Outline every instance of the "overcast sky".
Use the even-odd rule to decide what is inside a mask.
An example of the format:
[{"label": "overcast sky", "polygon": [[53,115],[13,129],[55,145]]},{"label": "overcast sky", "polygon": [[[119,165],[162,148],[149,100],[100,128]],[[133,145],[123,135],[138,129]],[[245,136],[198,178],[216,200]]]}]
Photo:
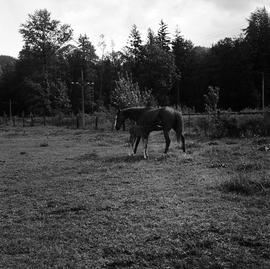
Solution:
[{"label": "overcast sky", "polygon": [[157,30],[161,19],[169,26],[169,32],[173,35],[177,26],[186,39],[190,39],[195,45],[206,46],[210,46],[219,40],[228,37],[236,37],[247,24],[246,20],[249,16],[256,8],[265,6],[269,13],[270,10],[270,0],[161,0],[0,0],[0,55],[8,55],[16,57],[21,49],[23,44],[21,36],[18,31],[20,24],[25,23],[29,14],[33,14],[35,10],[45,8],[50,11],[53,19],[59,20],[63,23],[70,24],[74,31],[74,37],[77,38],[81,34],[87,34],[94,45],[98,54],[100,54],[100,50],[97,45],[100,39],[100,35],[104,34],[108,52],[112,49],[112,39],[116,51],[125,46],[132,25],[136,24],[144,40],[149,27],[156,31]]}]

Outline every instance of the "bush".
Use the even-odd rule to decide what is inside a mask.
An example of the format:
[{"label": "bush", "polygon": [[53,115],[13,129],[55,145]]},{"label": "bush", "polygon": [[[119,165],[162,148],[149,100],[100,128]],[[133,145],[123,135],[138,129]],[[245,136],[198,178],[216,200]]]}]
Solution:
[{"label": "bush", "polygon": [[208,134],[209,129],[210,131],[210,124],[211,120],[207,117],[198,117],[197,119],[196,117],[195,126],[196,126],[195,129],[198,133],[198,130],[201,134],[203,132],[206,137]]},{"label": "bush", "polygon": [[219,137],[227,137],[225,136],[235,137],[239,136],[239,130],[237,120],[235,117],[236,116],[229,116],[225,115],[218,118],[216,117],[212,119],[212,126],[211,131],[212,129],[211,136],[218,138]]},{"label": "bush", "polygon": [[263,117],[260,115],[246,115],[243,117],[239,118],[238,124],[239,126],[240,135],[242,136],[246,136],[263,135],[264,133]]},{"label": "bush", "polygon": [[145,90],[141,91],[139,87],[138,83],[133,83],[132,79],[127,75],[125,79],[125,77],[120,77],[118,81],[116,81],[116,87],[113,92],[112,95],[112,101],[115,107],[116,106],[122,108],[133,106],[138,106],[155,105],[156,103],[155,99],[152,94],[152,91],[148,90]]},{"label": "bush", "polygon": [[266,132],[263,121],[262,115],[245,115],[241,116],[237,115],[223,115],[219,117],[215,116],[212,116],[209,121],[209,135],[214,138],[227,137],[246,137],[258,135],[264,135]]},{"label": "bush", "polygon": [[207,94],[204,95],[205,103],[205,110],[209,113],[216,112],[217,110],[217,106],[219,99],[219,95],[220,91],[219,87],[214,87],[210,86],[209,85]]}]

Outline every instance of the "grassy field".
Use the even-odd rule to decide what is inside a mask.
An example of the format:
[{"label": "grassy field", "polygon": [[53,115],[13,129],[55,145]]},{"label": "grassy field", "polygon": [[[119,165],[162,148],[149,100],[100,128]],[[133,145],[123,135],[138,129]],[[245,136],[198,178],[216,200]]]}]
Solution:
[{"label": "grassy field", "polygon": [[269,149],[270,138],[229,139],[213,140],[197,137],[187,137],[187,151],[185,155],[173,139],[168,156],[162,154],[165,146],[163,136],[159,133],[152,133],[149,143],[149,159],[144,161],[140,145],[137,157],[129,157],[126,142],[128,136],[127,132],[105,132],[51,127],[15,128],[1,127],[0,133],[0,268],[180,268],[270,268],[270,153]]}]

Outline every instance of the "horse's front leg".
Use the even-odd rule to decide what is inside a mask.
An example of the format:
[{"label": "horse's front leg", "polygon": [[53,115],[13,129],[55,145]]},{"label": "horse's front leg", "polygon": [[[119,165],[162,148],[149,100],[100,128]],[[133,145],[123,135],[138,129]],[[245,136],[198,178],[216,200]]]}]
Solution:
[{"label": "horse's front leg", "polygon": [[134,155],[133,148],[135,142],[133,139],[133,141],[129,143],[130,147],[130,149],[129,156],[133,156]]},{"label": "horse's front leg", "polygon": [[143,137],[143,143],[144,149],[143,153],[144,155],[144,159],[147,159],[148,157],[148,153],[147,149],[148,143],[148,135],[147,137]]},{"label": "horse's front leg", "polygon": [[181,134],[182,146],[183,152],[187,151],[186,150],[185,145],[185,138],[183,134]]},{"label": "horse's front leg", "polygon": [[136,137],[135,141],[134,145],[135,144],[133,148],[133,154],[135,155],[137,151],[137,148],[139,144],[141,137],[139,136],[137,137]]},{"label": "horse's front leg", "polygon": [[170,144],[171,141],[169,135],[168,131],[164,131],[166,130],[163,131],[166,143],[166,145],[164,153],[166,154],[168,151]]}]

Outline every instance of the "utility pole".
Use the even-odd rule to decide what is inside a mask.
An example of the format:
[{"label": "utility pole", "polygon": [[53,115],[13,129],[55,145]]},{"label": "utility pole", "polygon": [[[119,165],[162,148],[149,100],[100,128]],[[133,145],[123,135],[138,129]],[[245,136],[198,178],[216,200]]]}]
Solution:
[{"label": "utility pole", "polygon": [[177,110],[180,106],[180,81],[182,77],[182,75],[180,71],[179,73],[179,77],[177,79]]},{"label": "utility pole", "polygon": [[81,89],[82,105],[82,128],[85,128],[85,108],[84,93],[84,81],[83,66],[81,69]]},{"label": "utility pole", "polygon": [[[86,51],[85,42],[87,41],[87,37],[85,37],[87,36],[81,37],[81,41],[79,38],[80,43],[74,40],[78,45],[79,46],[76,46],[72,45],[73,48],[72,51],[78,51],[82,53],[81,72],[81,82],[71,82],[71,84],[81,85],[81,96],[82,102],[81,106],[82,114],[82,128],[85,128],[85,88],[85,84],[89,84],[90,83],[85,83],[84,79],[84,75],[88,72],[86,72],[87,70],[84,70],[86,60],[85,57]],[[88,61],[94,62],[95,61],[87,60]],[[85,71],[85,73],[83,72]]]},{"label": "utility pole", "polygon": [[[82,128],[85,128],[85,94],[84,92],[85,86],[90,85],[90,86],[93,91],[93,96],[92,103],[94,100],[94,82],[86,82],[84,81],[84,77],[83,68],[81,68],[81,82],[71,82],[72,85],[79,85],[81,88],[81,95],[82,101],[81,105],[82,113]],[[93,110],[93,107],[92,108]]]},{"label": "utility pole", "polygon": [[9,103],[9,109],[10,123],[12,120],[12,101],[10,98]]},{"label": "utility pole", "polygon": [[90,86],[90,95],[91,109],[91,113],[93,113],[93,109],[94,97],[94,82],[88,83]]},{"label": "utility pole", "polygon": [[265,87],[264,83],[265,85],[264,76],[264,72],[262,72],[262,107],[263,113],[265,108],[264,103],[264,85]]},{"label": "utility pole", "polygon": [[177,78],[177,100],[176,105],[178,110],[179,104],[179,81]]}]

